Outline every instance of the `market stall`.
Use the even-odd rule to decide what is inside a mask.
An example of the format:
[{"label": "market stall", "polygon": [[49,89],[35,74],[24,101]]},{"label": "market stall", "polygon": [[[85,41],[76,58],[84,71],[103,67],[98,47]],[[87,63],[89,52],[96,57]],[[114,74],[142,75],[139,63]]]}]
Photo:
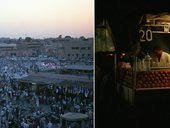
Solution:
[{"label": "market stall", "polygon": [[67,112],[69,113],[66,113],[62,115],[61,116],[61,120],[62,128],[68,127],[81,128],[85,128],[83,127],[87,128],[90,127],[89,124],[88,115],[83,113]]},{"label": "market stall", "polygon": [[[138,37],[140,42],[136,42],[140,45],[140,49],[139,54],[134,55],[131,60],[130,63],[124,62],[127,65],[121,68],[118,64],[117,86],[117,91],[124,100],[131,104],[135,104],[141,102],[141,103],[150,102],[158,102],[163,103],[164,101],[167,102],[165,103],[170,102],[168,98],[170,97],[170,63],[167,58],[167,63],[161,63],[163,62],[157,60],[151,63],[151,60],[154,60],[151,55],[153,51],[153,49],[159,45],[166,53],[170,53],[170,42],[169,44],[170,38],[170,22],[169,17],[170,19],[170,14],[168,13],[162,13],[158,14],[147,14],[142,17],[139,23],[139,33]],[[126,66],[130,64],[130,66]],[[120,62],[117,63],[120,64]],[[122,62],[121,65],[122,67]]]},{"label": "market stall", "polygon": [[[151,98],[149,95],[152,93],[157,91],[158,94],[161,94],[160,90],[161,92],[169,90],[169,94],[170,92],[170,68],[158,68],[154,69],[150,68],[152,69],[149,71],[136,71],[132,69],[128,69],[126,70],[123,78],[121,83],[119,87],[119,93],[121,93],[121,97],[125,100],[131,104],[134,104],[140,101],[137,100],[141,99],[143,100],[146,98],[142,97],[145,96],[148,101],[150,97]],[[140,94],[144,93],[143,94],[143,96],[141,95],[139,99],[139,94]],[[167,97],[167,93],[165,97],[166,99]],[[153,94],[155,95],[159,96],[157,94]],[[146,95],[148,95],[149,96],[147,98]],[[162,97],[164,96],[162,95],[161,95]],[[159,98],[161,98],[160,95]],[[151,96],[154,97],[153,95]],[[155,97],[156,100],[156,96]]]}]

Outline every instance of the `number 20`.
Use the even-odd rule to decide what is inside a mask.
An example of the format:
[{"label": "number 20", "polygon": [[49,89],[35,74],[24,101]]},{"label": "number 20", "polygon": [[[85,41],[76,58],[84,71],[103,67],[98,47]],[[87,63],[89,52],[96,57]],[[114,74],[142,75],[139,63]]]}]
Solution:
[{"label": "number 20", "polygon": [[151,41],[152,41],[153,37],[152,39],[152,32],[149,28],[147,31],[146,29],[146,33],[144,30],[140,30],[139,33],[140,34],[141,32],[140,38],[140,42]]}]

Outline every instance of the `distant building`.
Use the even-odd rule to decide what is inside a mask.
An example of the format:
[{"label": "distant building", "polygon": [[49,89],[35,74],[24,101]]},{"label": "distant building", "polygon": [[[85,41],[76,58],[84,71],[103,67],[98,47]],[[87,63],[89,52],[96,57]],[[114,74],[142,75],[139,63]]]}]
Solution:
[{"label": "distant building", "polygon": [[16,54],[17,49],[16,44],[10,44],[4,43],[0,43],[0,56],[11,56],[12,54]]},{"label": "distant building", "polygon": [[92,58],[93,56],[93,41],[92,39],[84,40],[86,41],[79,39],[75,39],[71,40],[68,40],[56,42],[56,43],[52,45],[55,47],[55,52],[58,57],[62,59],[62,58],[69,59],[77,59],[79,60],[81,58]]},{"label": "distant building", "polygon": [[[82,38],[72,38],[68,36],[64,38],[52,38],[40,40],[32,40],[28,42],[24,40],[12,41],[7,41],[11,43],[0,43],[0,56],[9,56],[13,55],[20,56],[37,56],[43,54],[47,55],[48,56],[54,56],[59,58],[60,59],[75,59],[79,60],[80,59],[84,59],[93,58],[93,38],[86,38],[88,39]],[[3,42],[5,41],[3,40],[2,40]]]}]

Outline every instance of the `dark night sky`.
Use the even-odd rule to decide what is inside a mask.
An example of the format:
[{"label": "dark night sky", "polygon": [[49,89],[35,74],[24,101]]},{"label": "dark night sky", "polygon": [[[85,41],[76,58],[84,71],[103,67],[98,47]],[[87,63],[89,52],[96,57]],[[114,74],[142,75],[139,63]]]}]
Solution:
[{"label": "dark night sky", "polygon": [[168,1],[166,0],[138,0],[134,1],[130,0],[115,0],[111,1],[107,0],[96,0],[95,3],[95,25],[96,25],[102,20],[100,19],[106,18],[108,21],[111,27],[113,33],[116,40],[116,45],[117,43],[118,50],[123,51],[127,51],[130,49],[130,45],[129,44],[134,42],[136,38],[137,30],[137,25],[139,21],[139,18],[145,13],[155,13],[166,12],[170,12],[170,5]]}]

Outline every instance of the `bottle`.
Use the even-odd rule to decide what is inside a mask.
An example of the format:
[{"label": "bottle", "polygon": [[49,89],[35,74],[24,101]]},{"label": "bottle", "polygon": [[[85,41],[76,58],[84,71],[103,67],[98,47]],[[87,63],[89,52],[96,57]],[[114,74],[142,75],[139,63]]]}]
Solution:
[{"label": "bottle", "polygon": [[140,71],[142,70],[142,62],[139,58],[138,60],[137,65],[138,69],[137,67],[138,71]]},{"label": "bottle", "polygon": [[151,58],[148,52],[145,56],[145,60],[146,68],[147,71],[150,71],[150,62]]},{"label": "bottle", "polygon": [[146,71],[146,67],[145,60],[143,58],[141,62],[141,67],[142,71]]}]

